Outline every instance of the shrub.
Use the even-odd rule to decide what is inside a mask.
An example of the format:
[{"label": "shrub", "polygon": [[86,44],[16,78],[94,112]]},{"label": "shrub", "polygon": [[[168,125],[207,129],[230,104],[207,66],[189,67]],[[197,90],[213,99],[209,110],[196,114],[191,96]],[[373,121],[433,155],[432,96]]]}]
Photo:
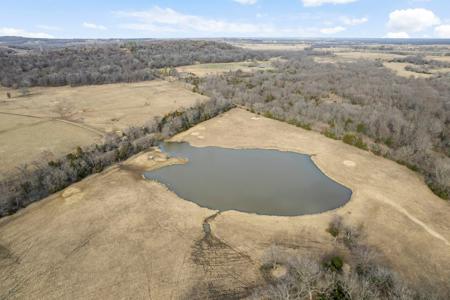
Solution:
[{"label": "shrub", "polygon": [[275,98],[272,94],[268,94],[265,99],[265,101],[266,103],[271,102],[274,100],[275,100]]},{"label": "shrub", "polygon": [[376,155],[379,156],[383,155],[382,154],[382,149],[380,145],[375,143],[370,145],[370,151]]},{"label": "shrub", "polygon": [[334,215],[327,229],[327,230],[333,237],[337,238],[341,230],[343,225],[342,222],[342,217],[338,215]]},{"label": "shrub", "polygon": [[349,125],[353,124],[353,120],[350,118],[348,118],[345,122],[344,126],[345,130],[347,130],[349,126]]},{"label": "shrub", "polygon": [[352,134],[345,134],[343,138],[343,142],[350,145],[357,147],[364,150],[368,150],[368,147],[366,143],[365,144],[361,137],[358,137]]},{"label": "shrub", "polygon": [[329,138],[337,140],[339,139],[336,134],[328,129],[324,131],[323,130],[322,134]]},{"label": "shrub", "polygon": [[447,201],[450,197],[450,192],[448,187],[439,184],[439,183],[429,180],[426,181],[426,182],[428,186],[433,193],[439,197],[443,199],[447,199]]},{"label": "shrub", "polygon": [[415,165],[401,160],[397,160],[397,164],[398,163],[404,166],[405,166],[411,170],[415,172],[419,171],[420,170],[418,166]]},{"label": "shrub", "polygon": [[268,112],[264,112],[263,116],[267,118],[275,119],[274,118],[274,117],[272,113],[267,111]]},{"label": "shrub", "polygon": [[365,134],[367,130],[366,125],[362,123],[360,123],[356,126],[358,127],[356,128],[358,133],[362,133]]},{"label": "shrub", "polygon": [[335,272],[341,272],[344,264],[342,257],[335,255],[334,255],[330,257],[325,257],[322,262],[323,266],[327,269],[331,270]]},{"label": "shrub", "polygon": [[322,300],[351,300],[352,298],[350,294],[349,290],[345,283],[345,282],[338,280],[332,284],[328,289],[323,292],[319,294],[317,299]]},{"label": "shrub", "polygon": [[303,129],[307,130],[311,130],[312,128],[311,129],[311,124],[309,123],[304,123],[295,119],[292,119],[286,122],[297,127],[303,128]]},{"label": "shrub", "polygon": [[389,146],[387,147],[392,147],[394,142],[393,143],[393,138],[391,137],[388,138],[384,140],[385,145]]}]

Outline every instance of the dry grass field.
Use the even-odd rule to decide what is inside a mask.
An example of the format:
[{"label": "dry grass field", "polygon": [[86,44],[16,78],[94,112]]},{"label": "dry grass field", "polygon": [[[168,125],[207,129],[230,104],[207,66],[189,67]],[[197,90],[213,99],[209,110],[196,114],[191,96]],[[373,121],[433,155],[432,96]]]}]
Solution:
[{"label": "dry grass field", "polygon": [[389,62],[384,62],[383,65],[387,68],[395,72],[397,75],[405,77],[409,77],[411,76],[419,78],[428,78],[432,76],[434,75],[432,74],[445,73],[450,73],[450,68],[443,68],[431,69],[430,72],[431,74],[419,73],[411,71],[406,70],[405,67],[412,64],[407,63]]},{"label": "dry grass field", "polygon": [[337,51],[333,51],[329,49],[327,50],[330,51],[335,55],[334,57],[326,56],[318,56],[314,57],[314,60],[319,63],[335,63],[339,62],[346,63],[356,62],[358,60],[363,60],[361,59],[370,60],[380,60],[384,62],[387,62],[391,60],[397,58],[401,58],[405,56],[395,54],[379,52],[361,51],[343,51],[341,50]]},{"label": "dry grass field", "polygon": [[[432,74],[427,74],[410,71],[406,70],[405,67],[412,64],[407,63],[395,62],[391,62],[393,59],[406,57],[403,55],[395,54],[383,52],[376,51],[372,52],[368,51],[333,51],[335,57],[321,56],[314,57],[314,60],[319,63],[337,63],[339,62],[348,63],[363,59],[368,60],[378,60],[382,61],[384,66],[389,69],[395,72],[398,76],[409,77],[411,76],[419,78],[428,78],[438,73],[450,73],[450,68],[442,68],[430,70]],[[442,56],[428,56],[425,58],[429,59],[438,60],[446,62],[450,62],[450,57]]]},{"label": "dry grass field", "polygon": [[[328,176],[352,189],[352,199],[342,208],[321,214],[295,217],[262,216],[231,211],[221,213],[200,207],[178,197],[164,186],[141,178],[143,171],[173,163],[182,163],[175,158],[164,160],[163,155],[155,151],[140,154],[119,165],[110,168],[26,208],[13,215],[0,220],[0,298],[95,299],[184,299],[235,298],[246,295],[250,289],[264,282],[260,271],[262,254],[273,244],[285,250],[302,255],[321,256],[337,246],[337,241],[325,230],[335,213],[341,215],[346,223],[363,226],[364,242],[379,249],[385,262],[412,283],[423,284],[431,283],[442,288],[448,288],[450,275],[450,204],[436,197],[417,174],[393,162],[315,133],[238,109],[234,109],[222,115],[200,124],[177,136],[172,140],[189,142],[195,146],[218,146],[232,148],[263,148],[293,151],[314,155],[313,160]],[[205,222],[211,226],[211,232],[204,229]]]},{"label": "dry grass field", "polygon": [[[21,96],[18,90],[0,88],[0,174],[21,164],[40,158],[43,152],[52,152],[54,156],[71,152],[75,147],[88,145],[99,141],[106,132],[118,131],[131,126],[140,125],[156,116],[161,116],[178,108],[190,106],[199,101],[205,101],[206,97],[193,93],[184,87],[181,83],[156,80],[147,82],[116,84],[76,87],[70,87],[30,88],[29,95]],[[6,93],[11,93],[12,97],[8,99]]]},{"label": "dry grass field", "polygon": [[200,64],[178,67],[177,70],[178,72],[187,73],[192,73],[199,77],[203,77],[209,75],[214,75],[224,73],[231,71],[235,71],[240,70],[244,72],[252,72],[258,70],[266,70],[271,68],[271,64],[270,61],[262,61],[258,62],[242,62],[222,63]]},{"label": "dry grass field", "polygon": [[309,44],[300,43],[296,44],[270,43],[233,43],[233,46],[240,47],[245,48],[243,49],[260,50],[265,50],[286,51],[296,51],[303,50],[311,45]]},{"label": "dry grass field", "polygon": [[407,63],[389,62],[384,62],[383,65],[387,68],[395,72],[398,76],[409,77],[411,76],[419,78],[428,78],[432,76],[432,74],[419,73],[411,71],[406,70],[405,67],[411,64]]},{"label": "dry grass field", "polygon": [[353,61],[359,59],[377,60],[388,61],[396,58],[400,58],[405,57],[402,55],[379,52],[363,52],[354,51],[350,52],[334,52],[338,57],[346,61]]},{"label": "dry grass field", "polygon": [[[450,63],[450,56],[434,56],[430,55],[432,56],[426,56],[426,59],[436,60],[439,61],[446,62]],[[450,49],[449,50],[450,52]]]}]

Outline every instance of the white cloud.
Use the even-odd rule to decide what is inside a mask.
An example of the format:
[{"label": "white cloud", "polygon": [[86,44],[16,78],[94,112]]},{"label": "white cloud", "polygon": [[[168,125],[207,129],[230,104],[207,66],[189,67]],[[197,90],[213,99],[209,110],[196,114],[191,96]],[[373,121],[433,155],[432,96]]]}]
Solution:
[{"label": "white cloud", "polygon": [[436,35],[441,38],[450,38],[450,24],[446,25],[441,25],[436,27],[435,30]]},{"label": "white cloud", "polygon": [[359,0],[302,0],[304,6],[309,7],[317,7],[326,4],[346,4],[358,1]]},{"label": "white cloud", "polygon": [[342,17],[341,20],[345,25],[352,26],[360,25],[365,23],[368,22],[368,18],[366,17],[360,18],[356,18]]},{"label": "white cloud", "polygon": [[82,25],[83,27],[91,29],[100,30],[105,30],[108,28],[102,25],[99,25],[94,23],[84,22]]},{"label": "white cloud", "polygon": [[36,27],[41,29],[53,31],[59,31],[63,30],[61,28],[56,26],[42,25],[37,25]]},{"label": "white cloud", "polygon": [[233,1],[243,5],[253,5],[257,3],[257,0],[233,0]]},{"label": "white cloud", "polygon": [[230,33],[242,33],[240,34],[261,32],[269,34],[275,33],[275,29],[271,25],[248,23],[243,23],[223,21],[199,16],[183,14],[170,8],[161,8],[156,6],[151,9],[146,11],[122,12],[117,12],[118,16],[130,17],[140,21],[140,23],[134,24],[129,24],[121,25],[122,28],[134,29],[150,31],[184,32],[197,32]]},{"label": "white cloud", "polygon": [[164,37],[170,36],[179,37],[181,36],[186,37],[232,36],[264,37],[299,36],[312,36],[320,32],[315,28],[292,27],[279,27],[266,22],[259,23],[255,22],[250,23],[229,21],[200,16],[185,14],[170,8],[163,8],[156,6],[148,10],[142,11],[119,11],[114,14],[119,17],[130,18],[132,22],[118,25],[121,28],[149,32],[155,36]]},{"label": "white cloud", "polygon": [[[138,31],[141,35],[156,37],[259,37],[311,37],[325,35],[330,35],[344,31],[348,28],[347,27],[330,25],[323,28],[311,26],[286,26],[278,25],[263,21],[247,22],[239,22],[213,18],[203,16],[186,14],[170,8],[162,8],[157,5],[152,8],[147,10],[137,11],[120,11],[114,12],[115,16],[123,18],[129,21],[118,24],[119,28]],[[364,21],[360,19],[355,22],[352,18],[352,23],[361,23]]]},{"label": "white cloud", "polygon": [[396,10],[390,13],[388,25],[389,29],[393,32],[407,32],[405,33],[414,32],[419,32],[427,29],[433,26],[440,24],[440,19],[430,10],[420,8],[414,9]]},{"label": "white cloud", "polygon": [[0,36],[17,36],[33,38],[55,38],[51,35],[46,33],[40,32],[30,32],[23,29],[13,28],[4,27],[0,28]]},{"label": "white cloud", "polygon": [[408,33],[404,32],[389,32],[386,37],[389,38],[408,38],[410,37]]},{"label": "white cloud", "polygon": [[325,34],[335,34],[346,30],[346,28],[341,26],[335,26],[337,27],[324,28],[320,30],[320,33]]}]

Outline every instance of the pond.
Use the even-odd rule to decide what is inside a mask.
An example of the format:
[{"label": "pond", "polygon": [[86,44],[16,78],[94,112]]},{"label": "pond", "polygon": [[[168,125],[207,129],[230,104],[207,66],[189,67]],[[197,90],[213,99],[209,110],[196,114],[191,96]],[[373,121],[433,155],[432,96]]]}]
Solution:
[{"label": "pond", "polygon": [[145,178],[157,181],[165,185],[183,199],[194,202],[203,207],[221,211],[234,210],[262,215],[293,216],[318,213],[334,209],[342,206],[349,201],[352,193],[350,189],[332,180],[319,170],[312,160],[310,156],[293,152],[259,149],[232,149],[216,147],[194,147],[187,143],[169,143],[161,144],[160,149],[172,157],[182,157],[188,159],[187,164],[172,165],[144,173]]}]

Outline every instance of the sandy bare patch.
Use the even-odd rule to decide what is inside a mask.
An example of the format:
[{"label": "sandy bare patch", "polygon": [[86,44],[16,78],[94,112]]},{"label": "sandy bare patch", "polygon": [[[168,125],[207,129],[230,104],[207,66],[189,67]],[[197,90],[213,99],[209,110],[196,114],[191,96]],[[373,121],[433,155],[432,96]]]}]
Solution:
[{"label": "sandy bare patch", "polygon": [[287,273],[288,270],[286,266],[278,264],[276,264],[271,270],[270,272],[271,276],[275,279],[280,279],[284,277]]},{"label": "sandy bare patch", "polygon": [[350,160],[344,160],[343,163],[345,166],[350,167],[355,167],[356,165],[356,163]]},{"label": "sandy bare patch", "polygon": [[75,194],[77,194],[81,192],[81,190],[79,188],[75,187],[70,187],[66,189],[65,189],[63,193],[62,192],[62,197],[65,198],[67,198],[73,196]]}]

